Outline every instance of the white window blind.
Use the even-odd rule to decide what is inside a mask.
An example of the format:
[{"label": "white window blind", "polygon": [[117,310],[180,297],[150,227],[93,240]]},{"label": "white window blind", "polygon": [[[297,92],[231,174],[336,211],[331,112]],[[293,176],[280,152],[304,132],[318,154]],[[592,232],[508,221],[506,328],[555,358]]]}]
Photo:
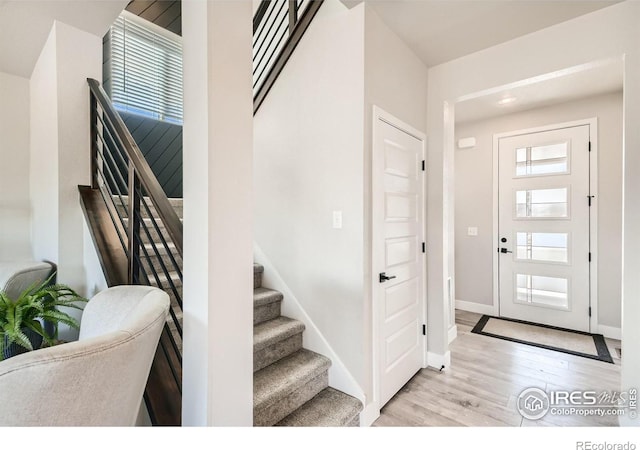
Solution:
[{"label": "white window blind", "polygon": [[110,28],[111,56],[111,99],[117,109],[150,117],[167,122],[182,123],[183,116],[182,45],[179,36],[174,39],[159,33],[133,17],[122,14]]}]

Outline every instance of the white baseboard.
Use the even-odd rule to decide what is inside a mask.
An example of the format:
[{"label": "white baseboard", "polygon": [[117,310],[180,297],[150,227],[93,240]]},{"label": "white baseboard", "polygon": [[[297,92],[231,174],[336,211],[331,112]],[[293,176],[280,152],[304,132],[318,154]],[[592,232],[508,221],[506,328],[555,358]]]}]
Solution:
[{"label": "white baseboard", "polygon": [[494,305],[481,304],[479,303],[460,300],[455,300],[455,305],[456,309],[480,314],[493,315],[497,315]]},{"label": "white baseboard", "polygon": [[372,402],[365,406],[363,410],[360,414],[360,427],[370,427],[380,415],[380,410],[378,402]]},{"label": "white baseboard", "polygon": [[427,352],[427,366],[440,370],[444,366],[442,370],[446,370],[450,367],[451,361],[451,354],[449,350],[444,354],[438,354],[431,352]]},{"label": "white baseboard", "polygon": [[602,325],[598,325],[597,332],[608,338],[619,340],[623,339],[622,338],[622,333],[621,328]]},{"label": "white baseboard", "polygon": [[457,325],[454,325],[450,327],[448,331],[448,342],[449,344],[454,340],[457,338]]},{"label": "white baseboard", "polygon": [[344,392],[358,399],[364,404],[366,400],[365,394],[361,386],[355,379],[316,325],[306,312],[287,284],[258,245],[254,241],[254,261],[264,266],[263,281],[264,286],[281,292],[284,297],[281,308],[283,315],[300,321],[305,324],[305,331],[303,335],[303,344],[305,348],[323,355],[330,359],[332,363],[329,369],[329,386]]}]

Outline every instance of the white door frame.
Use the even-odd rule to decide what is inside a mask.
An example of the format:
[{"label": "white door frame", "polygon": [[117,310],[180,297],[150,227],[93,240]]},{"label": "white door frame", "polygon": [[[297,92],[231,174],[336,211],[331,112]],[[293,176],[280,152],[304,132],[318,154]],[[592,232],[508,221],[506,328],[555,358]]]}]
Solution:
[{"label": "white door frame", "polygon": [[[381,303],[379,298],[378,281],[374,255],[376,250],[375,237],[375,225],[373,221],[373,206],[369,218],[371,226],[371,234],[372,238],[371,247],[371,266],[369,270],[369,278],[371,282],[372,340],[372,370],[373,404],[375,409],[379,414],[380,404],[380,357],[379,340],[381,333],[379,328],[380,308]],[[372,117],[371,174],[371,204],[376,200],[373,180],[374,176],[373,169],[373,159],[380,132],[379,121],[384,122],[414,137],[422,142],[423,157],[426,161],[426,134],[412,127],[374,104]],[[427,324],[426,317],[427,308],[426,301],[427,284],[426,269],[426,253],[421,253],[423,260],[423,296],[421,308],[423,324]],[[422,215],[421,219],[425,241],[426,239],[426,175],[422,183],[423,202]],[[422,337],[422,368],[427,367],[427,337],[425,333]]]},{"label": "white door frame", "polygon": [[589,212],[590,222],[590,231],[589,235],[591,256],[590,275],[590,299],[591,315],[589,323],[591,333],[598,333],[598,285],[597,281],[598,257],[597,225],[598,199],[597,191],[598,183],[598,121],[596,117],[585,119],[496,134],[493,135],[493,248],[493,307],[494,315],[499,317],[499,255],[496,249],[500,247],[498,235],[499,217],[499,206],[498,202],[499,186],[499,158],[498,147],[500,139],[526,134],[587,125],[589,126],[589,137],[591,144],[589,186],[590,195],[594,196],[592,200],[592,205]]}]

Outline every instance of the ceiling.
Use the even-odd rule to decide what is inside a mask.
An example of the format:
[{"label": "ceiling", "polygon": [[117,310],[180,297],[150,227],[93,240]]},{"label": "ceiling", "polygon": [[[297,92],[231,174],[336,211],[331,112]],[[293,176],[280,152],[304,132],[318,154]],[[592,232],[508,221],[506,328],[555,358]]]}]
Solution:
[{"label": "ceiling", "polygon": [[429,67],[437,65],[513,39],[619,2],[615,0],[604,1],[594,0],[400,0],[365,0],[373,7],[380,17],[416,54]]},{"label": "ceiling", "polygon": [[0,0],[0,71],[24,77],[30,77],[36,62],[52,27],[55,19],[100,37],[104,35],[110,25],[127,4],[129,0],[20,0]]},{"label": "ceiling", "polygon": [[[526,80],[519,81],[508,86],[500,87],[459,102],[455,106],[455,115],[456,123],[467,122],[543,107],[596,95],[622,91],[623,85],[623,62],[621,58],[599,61]],[[511,102],[503,104],[498,103],[504,99],[515,99]]]},{"label": "ceiling", "polygon": [[[617,3],[618,0],[386,0],[366,0],[383,20],[414,52],[429,67],[456,59]],[[596,62],[579,67],[516,82],[509,86],[497,88],[456,104],[455,109],[456,123],[467,122],[546,106],[599,94],[621,91],[623,82],[622,60]],[[513,102],[501,105],[497,102],[507,97],[516,98]],[[352,6],[360,2],[349,0],[341,0]]]}]

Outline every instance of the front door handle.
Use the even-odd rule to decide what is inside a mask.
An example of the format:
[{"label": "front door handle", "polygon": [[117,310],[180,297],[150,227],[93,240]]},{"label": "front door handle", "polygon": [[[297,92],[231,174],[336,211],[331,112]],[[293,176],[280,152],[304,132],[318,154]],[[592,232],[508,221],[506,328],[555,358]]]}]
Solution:
[{"label": "front door handle", "polygon": [[500,252],[503,253],[514,253],[511,251],[507,250],[507,248],[500,248]]},{"label": "front door handle", "polygon": [[395,276],[387,276],[385,272],[383,272],[379,274],[379,282],[382,283],[389,280],[394,279],[397,277]]}]

